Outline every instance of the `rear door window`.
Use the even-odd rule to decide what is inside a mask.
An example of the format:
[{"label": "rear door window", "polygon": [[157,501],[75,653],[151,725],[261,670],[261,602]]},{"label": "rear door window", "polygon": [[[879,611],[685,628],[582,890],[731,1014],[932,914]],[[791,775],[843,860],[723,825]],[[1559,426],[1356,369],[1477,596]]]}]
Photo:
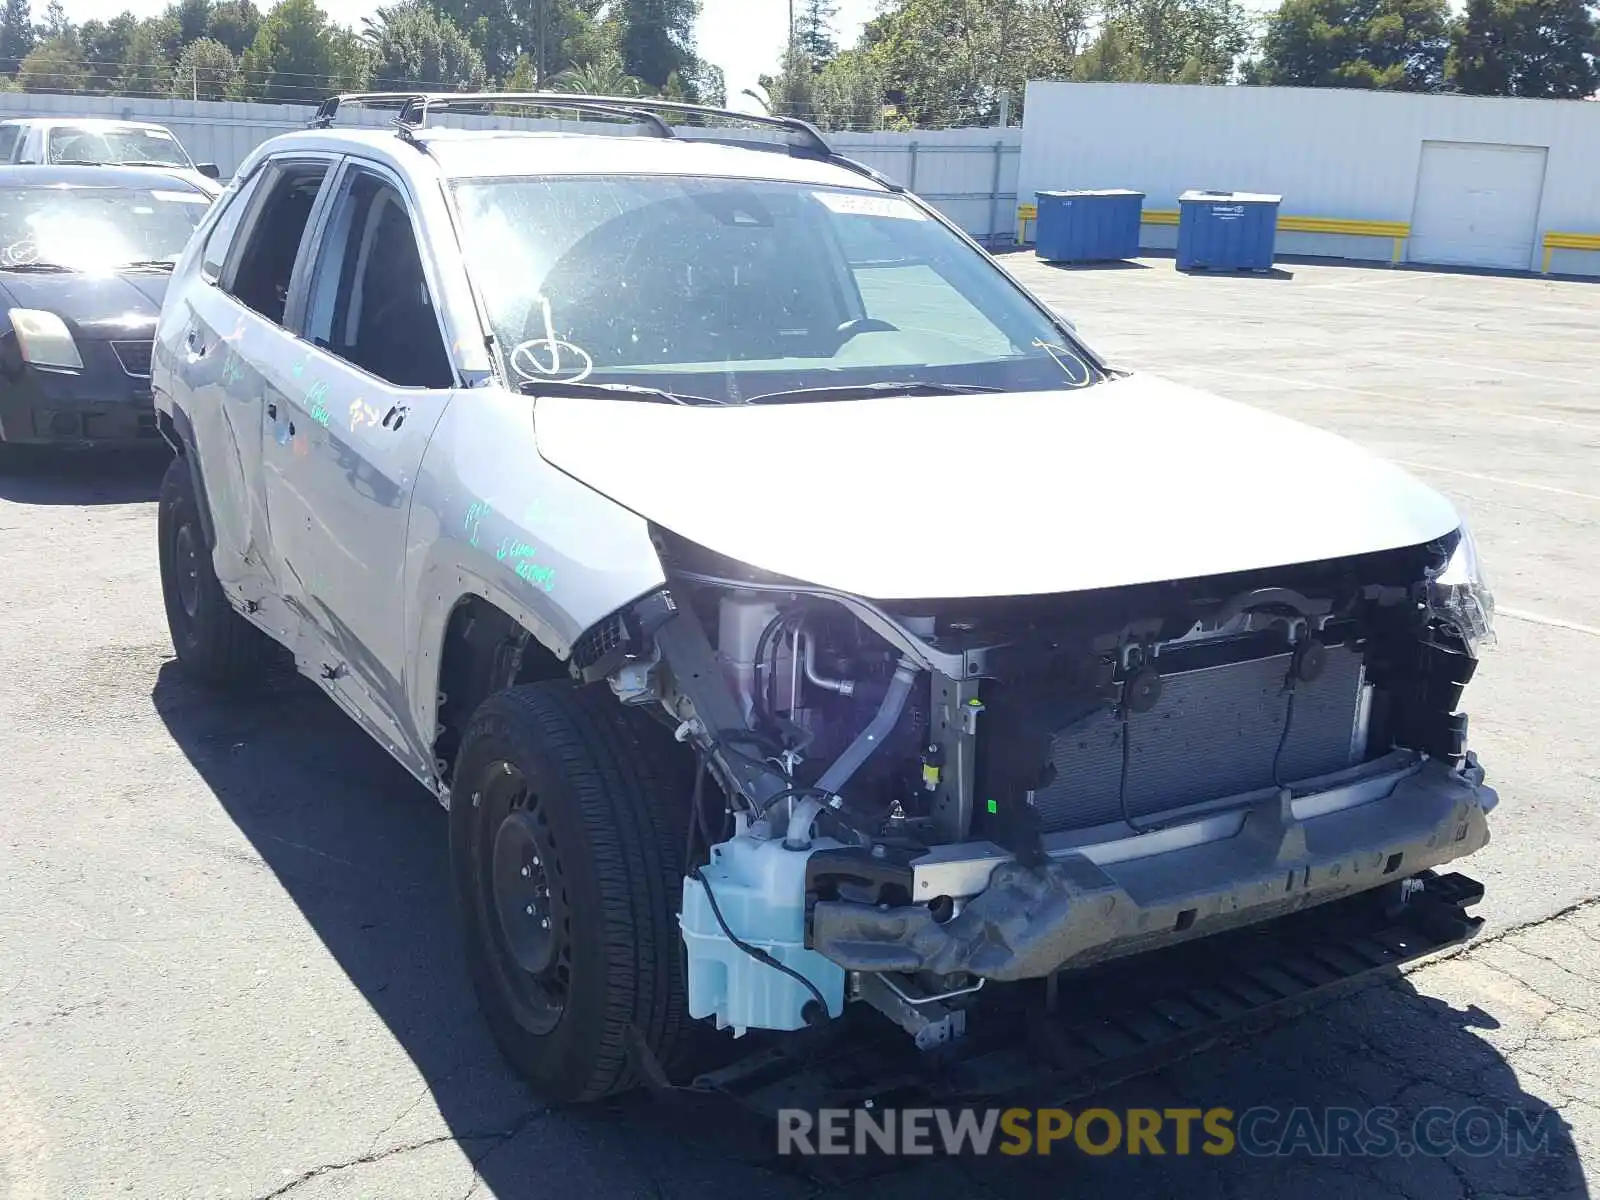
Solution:
[{"label": "rear door window", "polygon": [[223,288],[248,307],[274,323],[284,324],[295,267],[306,241],[312,214],[332,164],[324,160],[302,160],[271,163],[249,212],[242,244],[227,274],[220,279]]},{"label": "rear door window", "polygon": [[21,131],[21,126],[10,125],[8,126],[0,126],[0,162],[11,162],[16,151]]}]

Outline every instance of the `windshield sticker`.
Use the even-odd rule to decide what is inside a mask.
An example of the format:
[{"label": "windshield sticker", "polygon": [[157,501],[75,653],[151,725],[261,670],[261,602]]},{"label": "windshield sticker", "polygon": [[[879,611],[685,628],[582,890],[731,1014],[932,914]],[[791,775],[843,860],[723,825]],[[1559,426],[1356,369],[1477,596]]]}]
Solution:
[{"label": "windshield sticker", "polygon": [[[209,197],[199,193],[192,192],[161,190],[155,190],[150,193],[153,198],[164,202],[203,205],[207,205],[211,202]],[[140,211],[152,211],[150,210],[136,210]]]},{"label": "windshield sticker", "polygon": [[509,358],[512,369],[525,380],[575,383],[583,381],[593,370],[593,360],[586,351],[556,337],[551,306],[547,298],[541,295],[537,298],[542,308],[545,337],[522,342],[512,349]]},{"label": "windshield sticker", "polygon": [[910,202],[895,196],[860,193],[814,192],[816,199],[831,211],[845,215],[856,215],[924,221],[929,219],[926,213]]}]

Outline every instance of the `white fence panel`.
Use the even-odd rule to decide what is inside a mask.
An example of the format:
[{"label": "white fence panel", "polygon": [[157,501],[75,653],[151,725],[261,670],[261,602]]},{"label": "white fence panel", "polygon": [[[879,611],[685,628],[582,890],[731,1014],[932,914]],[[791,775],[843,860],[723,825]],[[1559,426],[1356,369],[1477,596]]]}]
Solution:
[{"label": "white fence panel", "polygon": [[[843,152],[924,196],[976,238],[1001,241],[1012,235],[1023,130],[1014,128],[888,133],[836,133],[829,140]],[[28,116],[89,116],[160,122],[173,130],[196,161],[217,163],[225,180],[255,147],[272,136],[304,127],[315,109],[304,105],[201,101],[32,93],[0,93],[0,118]],[[453,127],[554,129],[586,127],[576,122],[491,116],[448,114],[432,119]],[[393,111],[351,109],[340,115],[340,123],[383,128],[392,121]]]}]

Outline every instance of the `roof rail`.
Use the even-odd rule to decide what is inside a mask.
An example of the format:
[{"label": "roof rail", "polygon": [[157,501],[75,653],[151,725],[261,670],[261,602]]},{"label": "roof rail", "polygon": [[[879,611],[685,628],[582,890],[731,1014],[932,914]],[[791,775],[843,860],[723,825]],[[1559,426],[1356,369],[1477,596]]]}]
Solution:
[{"label": "roof rail", "polygon": [[659,99],[541,92],[494,92],[458,93],[413,91],[354,93],[331,96],[320,104],[310,124],[321,129],[332,124],[342,105],[397,108],[396,124],[403,132],[426,128],[431,112],[466,105],[514,104],[537,108],[598,113],[611,116],[626,116],[647,126],[655,137],[673,137],[673,130],[659,114],[714,118],[782,132],[791,136],[790,147],[831,160],[837,155],[817,127],[799,118],[766,116],[713,107]]}]

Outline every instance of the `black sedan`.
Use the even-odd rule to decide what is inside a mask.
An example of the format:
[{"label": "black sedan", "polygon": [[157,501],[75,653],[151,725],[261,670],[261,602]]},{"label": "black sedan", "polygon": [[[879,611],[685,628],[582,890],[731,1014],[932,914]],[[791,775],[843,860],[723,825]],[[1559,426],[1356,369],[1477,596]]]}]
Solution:
[{"label": "black sedan", "polygon": [[212,199],[204,190],[167,172],[134,168],[0,165],[0,451],[17,444],[126,444],[159,439],[148,385],[153,337],[170,272]]}]

